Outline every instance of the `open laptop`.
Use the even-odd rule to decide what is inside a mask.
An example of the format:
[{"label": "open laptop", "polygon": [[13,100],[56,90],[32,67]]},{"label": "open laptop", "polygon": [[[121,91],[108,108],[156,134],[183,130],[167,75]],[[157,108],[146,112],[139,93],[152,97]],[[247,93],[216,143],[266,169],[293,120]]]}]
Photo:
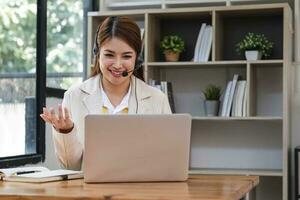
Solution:
[{"label": "open laptop", "polygon": [[187,114],[167,114],[165,115],[87,115],[85,119],[85,145],[83,169],[85,182],[135,182],[158,181],[183,181],[187,179],[188,173],[190,145],[191,125],[191,116]]}]

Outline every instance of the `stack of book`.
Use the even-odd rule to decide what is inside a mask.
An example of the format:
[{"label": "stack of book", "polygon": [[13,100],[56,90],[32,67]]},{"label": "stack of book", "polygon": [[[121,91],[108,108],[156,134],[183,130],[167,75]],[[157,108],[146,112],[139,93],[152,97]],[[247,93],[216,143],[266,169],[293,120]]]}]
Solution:
[{"label": "stack of book", "polygon": [[172,112],[173,113],[175,113],[175,106],[174,102],[173,91],[171,82],[164,81],[160,81],[151,79],[149,79],[148,84],[151,86],[155,87],[159,89],[167,95]]},{"label": "stack of book", "polygon": [[194,51],[194,57],[193,61],[196,62],[206,62],[208,61],[211,50],[212,44],[212,26],[210,25],[206,25],[206,23],[202,23],[197,39],[197,40]]},{"label": "stack of book", "polygon": [[247,107],[246,84],[247,84],[246,80],[238,80],[240,75],[236,74],[235,74],[232,81],[229,81],[227,84],[226,90],[225,90],[222,101],[220,110],[219,111],[219,116],[226,117],[232,116],[235,117],[242,117],[247,116]]},{"label": "stack of book", "polygon": [[66,170],[62,169],[54,170],[49,170],[48,168],[40,166],[35,166],[37,167],[26,167],[10,168],[6,168],[0,169],[0,180],[5,181],[22,182],[37,183],[41,183],[55,181],[59,181],[84,178],[83,177],[83,172],[81,171]]}]

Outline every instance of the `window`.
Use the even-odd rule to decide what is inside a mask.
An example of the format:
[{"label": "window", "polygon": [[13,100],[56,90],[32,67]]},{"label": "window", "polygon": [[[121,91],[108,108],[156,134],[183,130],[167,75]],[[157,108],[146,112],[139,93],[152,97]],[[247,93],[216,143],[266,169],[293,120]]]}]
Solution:
[{"label": "window", "polygon": [[44,142],[41,136],[45,134],[40,131],[40,122],[37,123],[36,111],[37,105],[41,105],[42,102],[36,98],[38,92],[40,97],[44,97],[41,91],[43,84],[40,84],[41,79],[36,69],[37,63],[37,23],[38,17],[37,4],[37,0],[2,0],[0,3],[1,10],[0,15],[0,103],[0,136],[1,140],[0,151],[0,167],[4,167],[9,165],[14,165],[31,162],[37,162],[43,159],[44,155],[43,146]]},{"label": "window", "polygon": [[48,1],[47,4],[47,83],[47,87],[51,88],[68,89],[72,84],[83,81],[83,29],[83,1],[79,0],[80,1]]},{"label": "window", "polygon": [[86,71],[84,65],[85,61],[86,43],[82,38],[86,38],[87,26],[87,11],[98,9],[98,1],[92,0],[65,1],[29,0],[2,0],[0,3],[1,8],[0,17],[0,128],[0,168],[4,167],[22,165],[28,163],[35,163],[43,160],[45,156],[45,127],[43,122],[38,115],[45,104],[45,95],[56,96],[62,97],[64,90],[68,88],[74,83],[83,81],[86,76]]}]

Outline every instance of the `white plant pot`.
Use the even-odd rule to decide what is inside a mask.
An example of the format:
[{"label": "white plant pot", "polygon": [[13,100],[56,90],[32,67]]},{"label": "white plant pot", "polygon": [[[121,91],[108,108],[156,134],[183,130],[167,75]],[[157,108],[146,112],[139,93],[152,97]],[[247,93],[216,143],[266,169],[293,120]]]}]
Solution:
[{"label": "white plant pot", "polygon": [[251,50],[249,51],[245,51],[245,55],[247,60],[260,60],[262,57],[262,52],[255,50]]}]

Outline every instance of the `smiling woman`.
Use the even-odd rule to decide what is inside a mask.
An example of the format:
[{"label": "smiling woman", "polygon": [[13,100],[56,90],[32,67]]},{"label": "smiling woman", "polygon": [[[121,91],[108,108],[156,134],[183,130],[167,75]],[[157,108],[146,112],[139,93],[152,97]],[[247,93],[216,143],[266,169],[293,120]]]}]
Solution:
[{"label": "smiling woman", "polygon": [[87,114],[166,114],[171,112],[167,96],[159,90],[148,85],[134,75],[134,71],[141,67],[140,55],[141,47],[141,41],[140,30],[137,24],[130,18],[123,16],[117,17],[108,17],[100,24],[95,37],[94,51],[95,61],[92,73],[92,77],[79,85],[73,86],[64,94],[63,105],[59,105],[57,115],[53,108],[48,109],[44,108],[41,117],[53,126],[53,135],[56,152],[60,161],[66,168],[73,169],[80,169],[82,164],[84,137],[84,119]]}]

